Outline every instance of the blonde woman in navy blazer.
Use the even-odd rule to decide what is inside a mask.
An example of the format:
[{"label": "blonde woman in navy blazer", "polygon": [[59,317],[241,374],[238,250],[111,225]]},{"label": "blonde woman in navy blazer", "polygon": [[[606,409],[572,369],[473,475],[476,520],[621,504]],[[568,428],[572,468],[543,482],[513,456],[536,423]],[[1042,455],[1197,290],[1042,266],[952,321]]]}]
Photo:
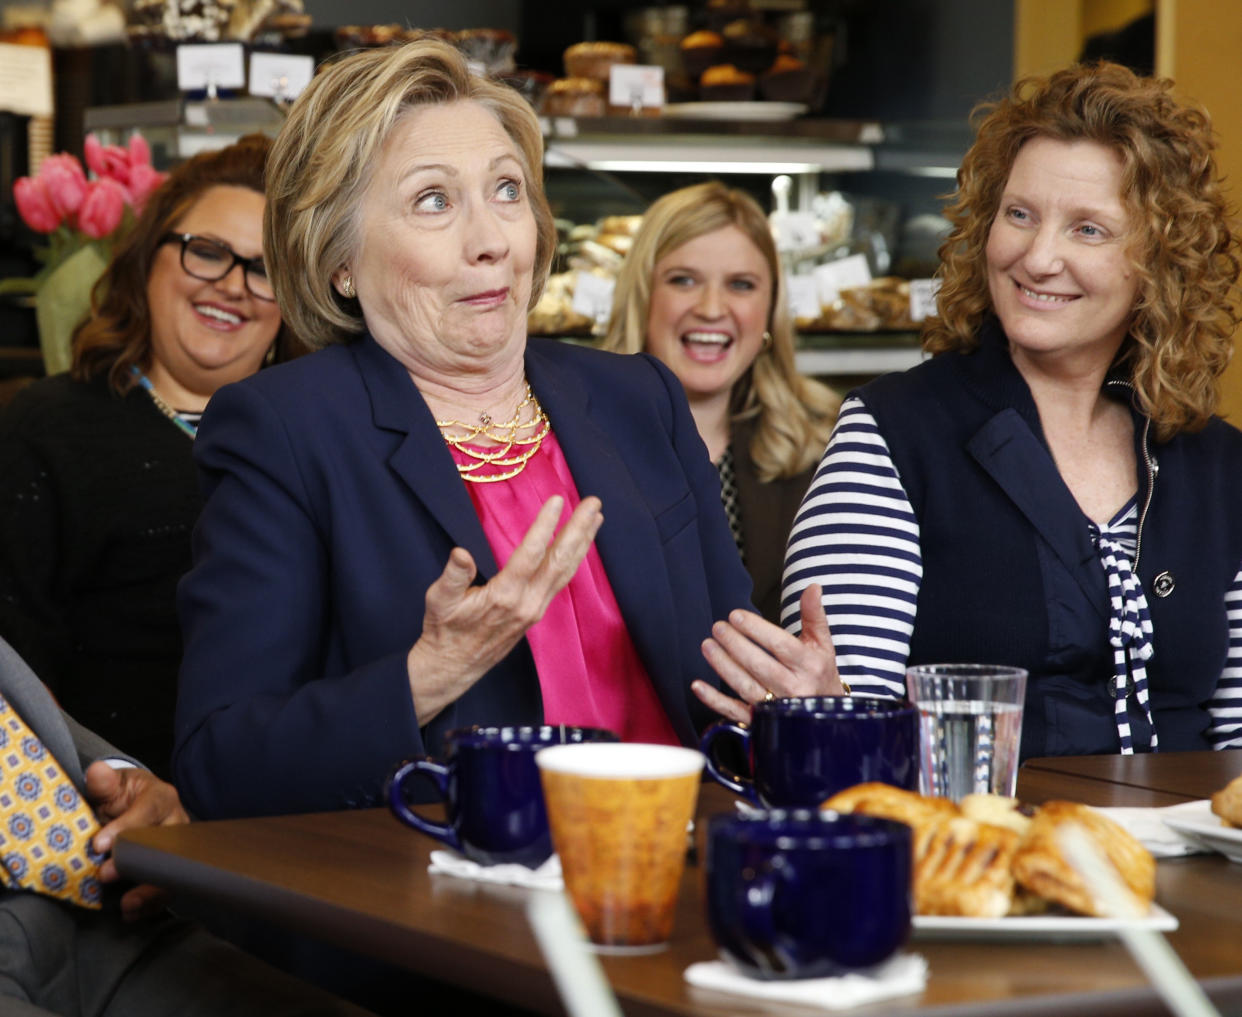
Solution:
[{"label": "blonde woman in navy blazer", "polygon": [[[205,481],[206,506],[195,536],[195,565],[179,590],[186,651],[179,687],[174,774],[189,806],[206,817],[375,805],[388,769],[404,756],[441,753],[445,731],[465,725],[606,721],[626,737],[693,743],[715,708],[743,715],[764,694],[839,690],[821,610],[798,639],[757,617],[721,505],[717,481],[676,378],[656,361],[525,338],[525,317],[548,271],[556,237],[540,179],[542,140],[534,113],[513,91],[470,74],[456,49],[428,41],[350,56],[320,74],[291,110],[270,161],[266,238],[277,297],[293,328],[322,351],[217,393],[202,423],[195,454]],[[521,496],[552,476],[553,492],[532,505]],[[713,666],[738,695],[721,693]],[[483,472],[495,483],[463,483]]]}]

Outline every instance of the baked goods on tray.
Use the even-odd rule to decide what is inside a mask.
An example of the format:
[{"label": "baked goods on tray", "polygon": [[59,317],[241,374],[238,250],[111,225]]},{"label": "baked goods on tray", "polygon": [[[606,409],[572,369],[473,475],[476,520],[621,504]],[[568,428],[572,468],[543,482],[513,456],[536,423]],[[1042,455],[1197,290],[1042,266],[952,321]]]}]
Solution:
[{"label": "baked goods on tray", "polygon": [[700,79],[699,95],[703,101],[716,102],[732,102],[749,101],[754,98],[755,86],[755,76],[732,65],[727,64],[710,67],[704,71]]},{"label": "baked goods on tray", "polygon": [[573,77],[554,80],[548,87],[543,96],[542,110],[547,116],[599,117],[605,115],[606,107],[605,86],[601,81],[588,78]]},{"label": "baked goods on tray", "polygon": [[1062,854],[1059,833],[1064,824],[1075,823],[1117,870],[1139,914],[1149,910],[1155,891],[1155,863],[1150,853],[1122,827],[1095,810],[1073,802],[1047,802],[1030,816],[1012,799],[983,795],[968,796],[961,805],[874,783],[847,788],[825,801],[821,808],[892,818],[910,825],[914,833],[914,906],[918,914],[991,918],[1056,909],[1084,915],[1102,914],[1094,894]]},{"label": "baked goods on tray", "polygon": [[605,41],[587,41],[572,45],[565,50],[563,57],[566,76],[572,78],[576,77],[589,78],[605,82],[609,80],[611,67],[620,64],[635,64],[637,60],[637,50],[632,46],[625,43]]}]

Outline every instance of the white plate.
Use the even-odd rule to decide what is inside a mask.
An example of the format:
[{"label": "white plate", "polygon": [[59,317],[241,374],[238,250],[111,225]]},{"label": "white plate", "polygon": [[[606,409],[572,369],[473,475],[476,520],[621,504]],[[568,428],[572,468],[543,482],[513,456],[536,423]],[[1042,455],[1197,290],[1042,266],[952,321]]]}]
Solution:
[{"label": "white plate", "polygon": [[1161,809],[1161,819],[1172,829],[1200,843],[1208,849],[1222,853],[1233,862],[1242,863],[1242,829],[1224,827],[1221,819],[1211,811],[1211,803],[1207,800],[1199,800]]},{"label": "white plate", "polygon": [[734,102],[699,102],[668,104],[663,107],[663,115],[668,117],[694,119],[756,121],[782,121],[792,119],[807,112],[807,106],[799,103],[754,101],[738,101]]},{"label": "white plate", "polygon": [[1178,928],[1178,918],[1154,903],[1151,912],[1143,918],[1122,919],[1059,915],[1015,916],[992,919],[916,915],[913,920],[915,937],[922,939],[979,939],[1072,940],[1106,938],[1124,927],[1168,932]]}]

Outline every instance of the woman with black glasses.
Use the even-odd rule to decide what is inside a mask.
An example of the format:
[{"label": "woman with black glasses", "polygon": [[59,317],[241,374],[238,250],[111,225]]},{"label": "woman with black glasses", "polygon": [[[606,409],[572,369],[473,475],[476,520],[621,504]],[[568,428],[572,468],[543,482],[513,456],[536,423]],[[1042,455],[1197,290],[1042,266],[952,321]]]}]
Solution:
[{"label": "woman with black glasses", "polygon": [[261,234],[268,138],[253,134],[224,149],[195,156],[171,173],[125,238],[93,292],[93,314],[74,333],[72,370],[25,388],[0,415],[0,633],[50,686],[66,711],[162,773],[167,770],[181,640],[173,602],[176,583],[190,565],[190,533],[202,505],[190,450],[200,414],[215,390],[302,350],[283,324],[264,266]]}]

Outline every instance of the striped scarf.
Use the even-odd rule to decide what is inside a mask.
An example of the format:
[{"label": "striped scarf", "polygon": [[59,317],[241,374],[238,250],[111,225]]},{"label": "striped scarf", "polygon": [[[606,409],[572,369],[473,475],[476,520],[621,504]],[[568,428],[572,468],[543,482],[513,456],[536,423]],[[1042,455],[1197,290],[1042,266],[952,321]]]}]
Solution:
[{"label": "striped scarf", "polygon": [[1128,711],[1131,686],[1136,704],[1143,710],[1151,731],[1149,749],[1155,752],[1158,748],[1158,740],[1152,716],[1145,663],[1151,658],[1154,652],[1152,641],[1153,630],[1147,601],[1140,582],[1133,572],[1130,557],[1120,543],[1096,531],[1094,535],[1108,581],[1111,611],[1109,622],[1109,639],[1114,659],[1113,688],[1115,704],[1115,716],[1122,754],[1132,754],[1134,750]]}]

